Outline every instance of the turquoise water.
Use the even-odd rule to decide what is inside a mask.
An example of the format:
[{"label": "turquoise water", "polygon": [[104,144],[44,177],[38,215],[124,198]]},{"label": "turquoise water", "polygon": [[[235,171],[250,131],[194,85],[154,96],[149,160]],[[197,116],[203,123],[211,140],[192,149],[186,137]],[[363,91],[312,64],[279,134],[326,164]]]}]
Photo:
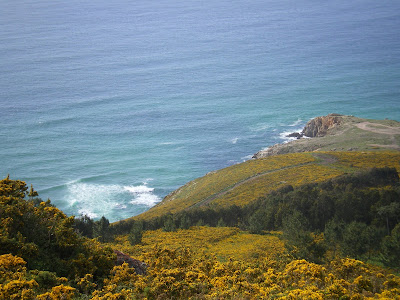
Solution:
[{"label": "turquoise water", "polygon": [[84,213],[96,218],[104,215],[113,221],[141,213],[183,184],[210,171],[249,159],[258,150],[285,140],[282,133],[299,129],[311,118],[333,112],[369,118],[400,120],[400,1],[246,1],[77,1],[0,1],[0,175],[32,183],[42,198],[49,199],[67,213],[77,215]]}]

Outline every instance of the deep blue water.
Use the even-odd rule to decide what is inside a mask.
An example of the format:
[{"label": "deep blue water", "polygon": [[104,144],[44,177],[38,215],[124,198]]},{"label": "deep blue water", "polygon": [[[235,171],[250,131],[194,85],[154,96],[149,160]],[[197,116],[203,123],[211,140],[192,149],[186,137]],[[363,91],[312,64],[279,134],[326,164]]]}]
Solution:
[{"label": "deep blue water", "polygon": [[189,181],[206,173],[247,159],[258,150],[282,141],[282,132],[298,130],[312,117],[334,112],[369,118],[400,120],[400,1],[229,1],[225,0],[183,1],[81,1],[18,0],[0,2],[0,175],[22,180],[34,185],[43,199],[51,198],[52,202],[69,214],[87,213],[94,217],[105,216],[113,221],[143,212],[170,192]]}]

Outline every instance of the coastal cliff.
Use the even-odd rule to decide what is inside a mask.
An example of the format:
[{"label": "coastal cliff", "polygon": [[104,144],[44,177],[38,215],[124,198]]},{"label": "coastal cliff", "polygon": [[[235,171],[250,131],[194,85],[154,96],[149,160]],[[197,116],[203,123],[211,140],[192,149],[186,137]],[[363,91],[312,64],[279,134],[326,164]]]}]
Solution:
[{"label": "coastal cliff", "polygon": [[325,116],[317,117],[309,121],[305,126],[302,132],[301,133],[302,136],[311,137],[321,137],[326,135],[329,130],[341,124],[342,120],[342,116],[337,114],[331,114],[327,116]]},{"label": "coastal cliff", "polygon": [[301,132],[293,133],[288,136],[297,138],[298,139],[284,144],[277,144],[257,152],[253,157],[257,159],[274,155],[303,152],[322,151],[358,151],[395,150],[400,150],[400,122],[392,120],[372,120],[336,114],[330,114],[326,116],[321,116],[314,118],[307,123]]}]

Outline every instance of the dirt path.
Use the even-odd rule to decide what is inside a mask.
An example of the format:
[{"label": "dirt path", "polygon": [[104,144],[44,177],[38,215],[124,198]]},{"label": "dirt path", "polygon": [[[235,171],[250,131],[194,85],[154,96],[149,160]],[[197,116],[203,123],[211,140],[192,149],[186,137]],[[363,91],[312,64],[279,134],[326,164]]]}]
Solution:
[{"label": "dirt path", "polygon": [[254,180],[262,176],[282,170],[295,168],[301,166],[312,164],[326,165],[331,164],[337,161],[338,159],[332,155],[319,153],[314,153],[313,156],[321,161],[315,161],[304,163],[289,166],[280,168],[279,169],[271,170],[265,172],[259,173],[253,176],[240,181],[235,184],[231,186],[196,203],[189,207],[188,209],[205,205],[222,196],[223,196],[239,186]]},{"label": "dirt path", "polygon": [[391,149],[400,150],[400,146],[396,143],[395,135],[400,135],[400,127],[393,127],[385,125],[380,124],[376,124],[369,122],[364,122],[354,125],[356,126],[360,129],[371,132],[381,134],[390,135],[390,139],[393,143],[388,145],[374,144],[370,144],[370,146],[385,148]]},{"label": "dirt path", "polygon": [[392,135],[396,135],[400,134],[400,127],[393,127],[379,124],[375,124],[370,122],[362,122],[354,125],[356,126],[360,129],[380,134]]}]

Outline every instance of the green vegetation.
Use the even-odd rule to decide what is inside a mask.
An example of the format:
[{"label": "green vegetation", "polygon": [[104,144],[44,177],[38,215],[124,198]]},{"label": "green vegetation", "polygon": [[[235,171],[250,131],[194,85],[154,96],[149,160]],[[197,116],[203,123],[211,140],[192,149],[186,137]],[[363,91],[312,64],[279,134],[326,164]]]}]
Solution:
[{"label": "green vegetation", "polygon": [[[68,217],[48,201],[43,203],[31,186],[29,193],[25,183],[17,180],[11,180],[7,178],[0,181],[0,253],[2,260],[0,270],[1,280],[0,299],[13,299],[10,294],[12,290],[16,290],[23,299],[32,299],[33,295],[57,293],[51,289],[70,291],[75,289],[62,285],[67,283],[74,286],[89,273],[95,282],[101,282],[109,274],[114,262],[114,254],[111,248],[102,246],[95,240],[90,240],[78,234],[74,228],[74,217]],[[13,274],[7,275],[7,271]]]},{"label": "green vegetation", "polygon": [[170,213],[176,214],[181,211],[194,209],[199,207],[216,209],[234,206],[243,206],[253,202],[271,192],[287,185],[298,186],[306,183],[321,182],[343,174],[356,172],[363,168],[382,167],[394,167],[400,170],[400,152],[384,152],[327,152],[297,153],[273,156],[260,159],[252,160],[210,173],[205,176],[190,182],[169,195],[160,203],[146,212],[134,218],[136,219],[149,220]]},{"label": "green vegetation", "polygon": [[[161,204],[140,216],[110,224],[105,217],[95,221],[86,216],[68,217],[48,201],[42,201],[33,187],[29,189],[24,182],[7,178],[0,180],[0,299],[400,299],[400,279],[396,274],[400,269],[400,186],[399,182],[400,156],[399,152],[317,152],[281,155],[263,159],[253,160],[214,172],[189,183],[167,197]],[[140,275],[126,263],[116,266],[116,256],[114,250],[122,251],[146,263],[148,272]]]},{"label": "green vegetation", "polygon": [[146,221],[137,221],[132,220],[114,224],[112,228],[115,233],[128,233],[124,229],[130,222],[134,226],[139,222],[144,229],[149,230],[162,229],[167,232],[174,231],[178,228],[183,229],[200,224],[215,227],[221,223],[247,230],[251,233],[262,234],[267,231],[282,230],[287,241],[287,246],[293,256],[315,262],[320,262],[326,259],[330,259],[329,255],[349,256],[354,258],[378,262],[384,265],[400,269],[399,261],[394,258],[398,256],[397,248],[393,245],[397,239],[400,210],[400,192],[399,177],[395,168],[384,167],[368,169],[352,174],[336,177],[323,182],[306,184],[296,187],[289,185],[275,191],[245,206],[232,206],[227,208],[211,209],[194,209],[166,215]]}]

